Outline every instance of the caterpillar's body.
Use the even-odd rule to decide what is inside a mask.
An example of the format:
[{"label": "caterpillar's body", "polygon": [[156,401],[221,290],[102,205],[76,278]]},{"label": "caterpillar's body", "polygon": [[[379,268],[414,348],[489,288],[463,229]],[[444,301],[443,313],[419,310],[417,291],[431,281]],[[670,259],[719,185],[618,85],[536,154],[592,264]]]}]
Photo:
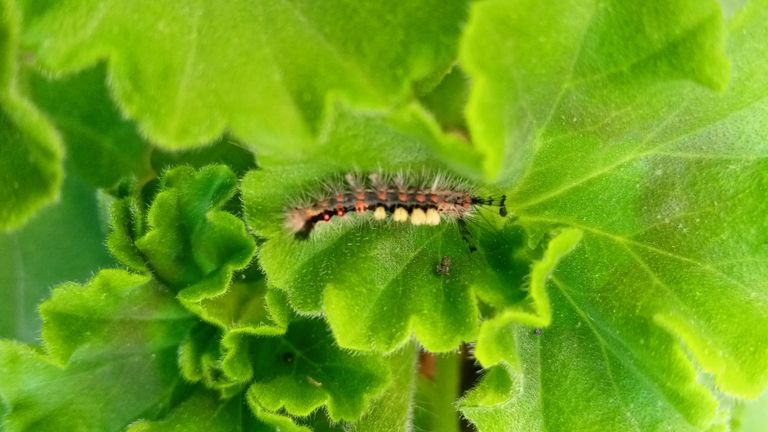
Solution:
[{"label": "caterpillar's body", "polygon": [[434,175],[423,175],[415,180],[402,173],[392,176],[376,173],[365,175],[351,173],[336,181],[328,183],[316,196],[286,210],[285,224],[287,229],[298,238],[307,238],[317,223],[329,222],[335,217],[343,217],[349,213],[361,215],[371,211],[375,220],[385,220],[390,217],[394,222],[410,222],[415,225],[439,225],[443,219],[463,220],[478,205],[495,205],[499,207],[499,214],[506,217],[505,195],[497,200],[491,197],[481,198],[473,194],[473,188],[468,184],[440,174]]}]

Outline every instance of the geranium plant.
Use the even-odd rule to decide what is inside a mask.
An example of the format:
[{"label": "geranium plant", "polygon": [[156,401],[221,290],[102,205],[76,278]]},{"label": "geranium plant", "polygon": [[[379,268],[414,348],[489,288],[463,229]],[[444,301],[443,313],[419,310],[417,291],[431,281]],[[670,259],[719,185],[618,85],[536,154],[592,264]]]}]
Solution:
[{"label": "geranium plant", "polygon": [[768,0],[690,0],[630,2],[621,0],[337,1],[0,0],[0,255],[0,431],[545,431],[766,430],[768,406],[760,396],[768,386]]}]

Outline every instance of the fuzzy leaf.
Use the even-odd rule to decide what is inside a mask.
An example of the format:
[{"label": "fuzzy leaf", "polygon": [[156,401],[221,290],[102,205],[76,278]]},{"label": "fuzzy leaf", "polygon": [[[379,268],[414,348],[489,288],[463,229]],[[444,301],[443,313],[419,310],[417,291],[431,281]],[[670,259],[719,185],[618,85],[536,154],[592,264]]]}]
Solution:
[{"label": "fuzzy leaf", "polygon": [[733,430],[739,432],[761,432],[768,423],[768,391],[757,400],[744,403],[737,407],[735,418],[731,423]]},{"label": "fuzzy leaf", "polygon": [[145,207],[140,196],[142,192],[137,190],[136,182],[126,182],[116,189],[113,195],[102,191],[99,195],[102,205],[109,210],[109,231],[106,242],[109,250],[116,260],[126,267],[138,273],[149,273],[150,269],[147,266],[146,258],[136,245],[136,240],[146,233],[146,222]]},{"label": "fuzzy leaf", "polygon": [[105,67],[99,66],[60,80],[52,80],[30,72],[26,78],[26,84],[33,100],[51,119],[57,128],[62,133],[67,153],[68,175],[75,174],[97,187],[112,187],[123,177],[146,178],[152,176],[152,169],[149,164],[150,147],[139,135],[134,124],[122,118],[108,95],[105,79]]},{"label": "fuzzy leaf", "polygon": [[267,290],[263,274],[252,268],[232,283],[226,293],[211,299],[205,299],[196,304],[188,305],[204,322],[199,323],[182,343],[180,347],[180,365],[184,378],[191,382],[201,381],[209,388],[216,389],[226,396],[240,391],[251,378],[250,366],[245,358],[243,362],[230,365],[227,373],[222,372],[222,358],[225,351],[240,350],[245,336],[275,336],[284,334],[292,313],[283,293],[275,290]]},{"label": "fuzzy leaf", "polygon": [[426,353],[433,363],[420,363],[418,376],[416,378],[416,391],[413,402],[413,410],[412,429],[417,430],[451,432],[457,432],[461,430],[455,403],[460,391],[462,377],[460,371],[461,358],[458,352],[434,355]]},{"label": "fuzzy leaf", "polygon": [[[728,63],[723,53],[722,21],[719,8],[713,0],[676,0],[671,2],[634,4],[620,1],[574,0],[556,2],[531,0],[495,0],[475,5],[463,38],[461,62],[474,82],[466,113],[474,143],[486,156],[484,166],[487,179],[507,184],[519,179],[527,169],[544,136],[564,126],[590,128],[606,119],[604,113],[620,115],[604,126],[608,131],[616,127],[625,133],[627,124],[622,122],[621,109],[631,105],[628,115],[655,113],[655,101],[641,99],[644,106],[638,106],[639,101],[633,94],[618,94],[608,91],[607,105],[588,108],[581,89],[588,88],[598,91],[605,82],[620,83],[630,87],[657,79],[690,79],[721,90],[728,80]],[[633,119],[633,130],[651,130],[659,117],[641,115]]]},{"label": "fuzzy leaf", "polygon": [[[743,397],[756,397],[768,384],[768,272],[768,218],[764,192],[768,186],[768,121],[768,51],[768,2],[756,0],[730,17],[725,52],[731,64],[731,80],[727,90],[721,90],[726,71],[719,7],[712,2],[684,1],[649,5],[621,2],[559,2],[493,1],[478,3],[467,31],[464,62],[476,83],[468,110],[470,128],[486,156],[486,174],[489,178],[518,181],[508,195],[508,206],[534,239],[554,226],[575,228],[584,232],[580,245],[557,266],[550,294],[553,324],[540,335],[519,327],[514,335],[523,372],[494,373],[464,405],[463,411],[482,430],[633,430],[698,430],[722,426],[728,404],[719,405],[720,391]],[[540,59],[557,61],[555,68],[546,69]],[[536,23],[536,33],[519,30]],[[506,380],[507,391],[495,385]],[[515,79],[525,90],[518,94]]]},{"label": "fuzzy leaf", "polygon": [[29,343],[39,340],[41,323],[36,312],[39,302],[49,295],[52,287],[62,281],[86,281],[97,269],[110,266],[113,262],[103,244],[104,230],[100,223],[94,189],[74,175],[68,175],[64,181],[61,201],[40,211],[38,215],[21,229],[8,233],[0,234],[0,337],[11,337]]},{"label": "fuzzy leaf", "polygon": [[[157,340],[162,344],[168,344],[167,340],[177,340],[183,326],[176,330],[168,325],[153,326],[155,321],[160,323],[178,321],[183,323],[191,318],[175,304],[165,289],[153,283],[145,276],[132,275],[120,270],[103,270],[84,287],[78,284],[68,283],[58,286],[47,301],[41,304],[40,313],[44,323],[42,334],[48,354],[59,363],[66,364],[73,353],[85,345],[91,350],[99,350],[114,344],[115,333],[133,332],[136,340],[149,344]],[[133,342],[126,335],[123,344]],[[146,334],[138,331],[146,326]]]},{"label": "fuzzy leaf", "polygon": [[390,355],[387,359],[389,365],[391,380],[383,395],[373,401],[369,410],[357,421],[347,425],[347,431],[352,432],[385,431],[392,432],[404,432],[413,430],[413,416],[414,394],[416,390],[416,364],[418,360],[418,348],[414,342],[407,345],[400,350]]},{"label": "fuzzy leaf", "polygon": [[529,276],[528,297],[503,309],[492,318],[483,322],[476,343],[475,356],[484,367],[489,367],[501,361],[506,361],[512,365],[519,365],[515,348],[514,331],[515,324],[522,324],[534,327],[546,327],[550,325],[552,318],[552,312],[546,288],[548,282],[558,263],[577,246],[583,235],[581,231],[576,229],[566,229],[556,235],[549,243],[543,257],[533,263]]},{"label": "fuzzy leaf", "polygon": [[167,150],[156,148],[152,152],[150,160],[151,165],[157,173],[163,173],[176,166],[187,165],[200,169],[207,165],[216,164],[226,165],[239,177],[257,166],[254,154],[246,149],[244,144],[236,141],[226,135],[220,140],[211,145],[203,147],[198,147],[182,151]]},{"label": "fuzzy leaf", "polygon": [[194,393],[186,400],[177,406],[166,416],[162,420],[152,421],[142,420],[129,426],[126,432],[183,431],[238,432],[260,430],[247,423],[254,421],[247,410],[243,410],[243,404],[239,397],[226,400],[222,400],[215,394],[201,390]]},{"label": "fuzzy leaf", "polygon": [[325,405],[331,418],[336,421],[340,419],[355,420],[363,413],[370,400],[383,392],[388,381],[388,369],[383,359],[379,355],[351,353],[337,347],[330,332],[322,321],[303,318],[289,324],[287,332],[283,336],[257,337],[241,332],[230,337],[229,343],[225,342],[229,350],[223,364],[223,373],[236,378],[247,378],[252,381],[247,393],[248,402],[257,416],[264,410],[273,412],[283,409],[291,415],[306,416],[319,407]]},{"label": "fuzzy leaf", "polygon": [[7,405],[5,424],[9,431],[120,430],[139,416],[155,416],[170,403],[171,394],[179,383],[176,361],[177,345],[194,320],[171,295],[149,279],[117,270],[107,270],[99,273],[86,287],[68,284],[56,289],[53,297],[40,307],[45,320],[43,331],[44,341],[51,357],[43,355],[33,348],[9,341],[0,341],[0,395]]},{"label": "fuzzy leaf", "polygon": [[605,339],[590,316],[581,316],[559,290],[555,289],[550,294],[555,312],[552,326],[545,329],[539,335],[527,328],[517,327],[514,337],[523,371],[517,372],[505,365],[491,368],[478,386],[460,402],[461,412],[482,432],[557,430],[650,430],[700,431],[721,428],[727,419],[727,412],[718,412],[718,401],[706,388],[696,382],[699,377],[683,351],[675,346],[675,340],[666,334],[646,332],[641,343],[653,351],[656,358],[642,357]]},{"label": "fuzzy leaf", "polygon": [[160,420],[152,421],[143,420],[130,425],[126,432],[164,432],[168,431],[201,432],[312,432],[297,425],[287,417],[269,415],[265,415],[258,419],[254,418],[244,401],[241,395],[228,399],[221,399],[216,394],[202,390],[197,390],[189,398],[177,406],[166,416]]},{"label": "fuzzy leaf", "polygon": [[[339,109],[316,153],[308,154],[306,164],[250,172],[243,181],[243,196],[248,222],[255,234],[269,238],[260,251],[259,259],[272,287],[286,291],[293,307],[302,313],[318,314],[323,307],[335,337],[341,346],[355,349],[389,351],[405,343],[412,332],[427,349],[434,351],[449,351],[474,335],[477,322],[477,309],[470,288],[476,269],[475,260],[455,223],[446,222],[436,227],[418,227],[390,222],[375,224],[368,219],[352,215],[347,218],[357,222],[343,220],[317,227],[308,241],[298,241],[285,230],[285,208],[296,204],[305,195],[322,188],[322,183],[354,171],[368,173],[380,171],[394,173],[410,169],[447,171],[447,165],[430,155],[454,142],[441,136],[432,123],[422,117],[421,111],[410,108],[385,117],[361,114]],[[438,275],[435,270],[444,255],[454,262],[450,275]]]},{"label": "fuzzy leaf", "polygon": [[181,374],[186,381],[193,383],[201,382],[206,388],[218,390],[228,397],[240,391],[239,383],[221,375],[221,332],[215,327],[199,321],[191,330],[179,346],[179,365]]},{"label": "fuzzy leaf", "polygon": [[[231,280],[233,271],[244,267],[250,262],[255,250],[255,242],[246,231],[243,222],[232,214],[221,209],[236,193],[237,179],[230,169],[221,165],[211,165],[196,171],[189,167],[181,167],[170,170],[163,177],[159,193],[153,201],[148,213],[148,230],[134,242],[156,277],[179,291],[180,299],[190,305],[225,292]],[[130,241],[122,241],[120,245],[125,246]]]},{"label": "fuzzy leaf", "polygon": [[466,121],[464,117],[464,108],[466,104],[470,85],[467,75],[461,68],[455,66],[431,92],[421,97],[420,100],[424,105],[434,116],[444,130],[458,134],[467,137],[467,131]]},{"label": "fuzzy leaf", "polygon": [[281,334],[285,331],[291,312],[283,293],[275,290],[268,290],[266,282],[258,271],[249,269],[249,272],[234,280],[225,294],[209,299],[205,299],[200,302],[196,311],[202,319],[209,322],[226,331],[244,329],[255,334],[268,335]]},{"label": "fuzzy leaf", "polygon": [[57,199],[62,178],[62,164],[63,152],[60,139],[56,132],[37,110],[17,92],[17,52],[16,48],[19,17],[12,0],[1,0],[0,5],[0,230],[17,228],[43,206]]},{"label": "fuzzy leaf", "polygon": [[137,119],[143,132],[164,147],[180,148],[209,142],[227,129],[265,154],[297,155],[319,128],[328,94],[337,94],[359,105],[382,107],[409,96],[413,83],[436,80],[450,65],[455,54],[458,35],[467,7],[464,1],[443,2],[436,0],[414,3],[391,3],[347,1],[330,6],[310,1],[257,2],[241,0],[214,7],[204,2],[187,3],[113,0],[106,2],[92,0],[31,4],[27,5],[25,41],[34,47],[41,64],[55,73],[64,73],[78,70],[107,58],[114,95],[127,116]]}]

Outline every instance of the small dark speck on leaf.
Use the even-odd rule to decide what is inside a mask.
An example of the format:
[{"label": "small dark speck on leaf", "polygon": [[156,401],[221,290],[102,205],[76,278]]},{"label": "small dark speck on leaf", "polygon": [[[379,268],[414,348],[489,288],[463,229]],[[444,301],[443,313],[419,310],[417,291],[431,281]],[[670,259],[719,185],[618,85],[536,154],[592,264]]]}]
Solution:
[{"label": "small dark speck on leaf", "polygon": [[450,272],[451,262],[450,257],[446,256],[443,256],[440,262],[436,267],[436,272],[438,275],[442,275],[444,276],[449,274]]}]

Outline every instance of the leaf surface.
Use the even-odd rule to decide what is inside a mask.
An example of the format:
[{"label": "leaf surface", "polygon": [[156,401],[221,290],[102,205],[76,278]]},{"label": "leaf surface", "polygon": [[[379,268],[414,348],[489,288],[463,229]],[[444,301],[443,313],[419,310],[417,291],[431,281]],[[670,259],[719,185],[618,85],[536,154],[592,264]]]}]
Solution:
[{"label": "leaf surface", "polygon": [[373,401],[369,410],[357,421],[347,425],[348,431],[355,432],[380,431],[403,432],[412,430],[413,424],[414,396],[416,389],[416,365],[418,358],[418,349],[415,343],[411,343],[400,350],[390,355],[387,359],[389,366],[391,380],[383,395]]},{"label": "leaf surface", "polygon": [[[477,306],[471,291],[473,275],[480,272],[455,222],[446,221],[435,227],[373,221],[370,214],[362,217],[355,215],[318,225],[306,241],[297,240],[285,229],[285,210],[323,192],[324,182],[342,182],[346,173],[414,173],[418,171],[450,173],[452,163],[437,156],[464,144],[443,136],[418,108],[410,107],[386,116],[366,114],[339,108],[315,153],[309,154],[304,164],[253,171],[244,178],[242,188],[247,221],[255,234],[268,239],[260,250],[259,259],[271,285],[287,293],[292,306],[301,313],[318,314],[323,309],[336,338],[341,346],[354,349],[390,351],[404,344],[413,330],[416,337],[428,350],[448,351],[474,336],[477,323]],[[449,256],[453,263],[449,276],[437,274],[436,268],[444,256]]]},{"label": "leaf surface", "polygon": [[26,86],[34,103],[47,114],[61,134],[67,151],[67,175],[76,175],[97,187],[106,188],[114,186],[123,177],[147,178],[153,176],[152,168],[149,164],[150,146],[139,134],[135,124],[123,118],[109,97],[105,76],[105,68],[101,66],[86,70],[59,80],[44,77],[29,71],[24,78]]},{"label": "leaf surface", "polygon": [[412,427],[416,430],[455,432],[461,431],[458,415],[455,404],[460,391],[462,377],[461,364],[462,357],[460,352],[435,355],[424,353],[419,365],[419,372],[416,378],[416,391],[413,402],[413,412]]},{"label": "leaf surface", "polygon": [[[239,342],[231,344],[233,348],[224,360],[223,369],[225,373],[250,376],[252,382],[247,392],[247,401],[257,415],[262,410],[275,412],[281,409],[292,415],[305,416],[325,404],[330,418],[336,422],[340,419],[355,420],[361,416],[372,398],[379,396],[384,390],[389,379],[389,371],[381,355],[350,352],[337,347],[325,323],[314,319],[299,318],[290,323],[285,335],[260,338],[243,336]],[[242,365],[246,365],[248,370],[243,371]]]},{"label": "leaf surface", "polygon": [[552,316],[552,310],[546,290],[546,286],[558,263],[577,246],[583,235],[581,231],[573,228],[560,231],[550,241],[542,258],[534,262],[527,277],[528,284],[526,288],[528,295],[521,301],[516,301],[510,305],[494,304],[500,310],[491,318],[485,320],[482,324],[474,352],[476,358],[485,368],[503,361],[515,366],[519,365],[514,337],[516,324],[524,324],[533,327],[546,327],[551,324]]},{"label": "leaf surface", "polygon": [[[560,262],[548,287],[554,320],[541,336],[521,326],[514,331],[523,372],[494,369],[461,410],[482,430],[589,430],[597,428],[621,430],[695,430],[721,426],[727,418],[727,404],[720,405],[721,393],[754,398],[768,385],[768,275],[765,264],[768,258],[765,191],[768,184],[766,127],[768,85],[765,43],[768,32],[765,2],[758,0],[731,14],[725,28],[719,8],[712,2],[686,1],[641,5],[619,2],[559,2],[493,1],[476,4],[464,43],[463,64],[475,81],[467,113],[470,130],[485,155],[485,176],[503,183],[514,181],[507,204],[534,240],[554,227],[571,227],[584,232],[578,248]],[[536,23],[536,31],[524,31]]]},{"label": "leaf surface", "polygon": [[124,113],[137,120],[143,132],[165,148],[181,148],[209,142],[228,129],[265,155],[295,156],[311,142],[321,123],[328,93],[364,106],[384,107],[410,96],[412,84],[428,87],[452,64],[461,24],[468,9],[464,1],[389,4],[373,1],[347,1],[330,5],[301,0],[258,2],[240,0],[221,7],[199,1],[188,3],[113,0],[82,2],[74,1],[28,4],[25,13],[25,42],[33,47],[42,66],[56,73],[74,72],[105,58],[108,62],[113,92]]},{"label": "leaf surface", "polygon": [[735,409],[736,415],[734,420],[731,425],[735,431],[742,432],[760,432],[768,422],[768,393],[764,393],[758,400],[743,402],[740,406]]},{"label": "leaf surface", "polygon": [[19,16],[12,0],[3,0],[0,4],[0,229],[5,230],[19,227],[32,215],[43,206],[57,199],[62,178],[62,166],[63,152],[59,136],[45,118],[31,105],[29,101],[20,95],[17,88],[17,38]]},{"label": "leaf surface", "polygon": [[302,428],[286,417],[274,416],[265,416],[257,420],[250,412],[241,395],[227,399],[221,399],[217,394],[198,389],[162,419],[153,421],[142,420],[132,424],[128,427],[127,432],[164,432],[168,431],[237,432],[309,432],[307,428]]},{"label": "leaf surface", "polygon": [[86,287],[66,283],[55,290],[53,297],[40,307],[45,320],[43,334],[47,355],[32,347],[9,341],[0,341],[0,395],[7,404],[5,424],[9,431],[121,430],[138,417],[156,415],[169,406],[173,391],[180,382],[175,360],[178,344],[193,322],[190,316],[169,293],[144,276],[132,275],[120,270],[101,271]]},{"label": "leaf surface", "polygon": [[228,351],[245,352],[249,337],[279,336],[285,334],[292,313],[283,292],[268,289],[262,274],[252,266],[233,281],[226,292],[213,298],[203,300],[195,304],[186,305],[201,318],[202,322],[198,323],[181,344],[179,354],[179,360],[182,374],[187,381],[194,382],[202,381],[206,387],[217,390],[224,396],[229,397],[241,391],[252,377],[250,359],[246,356],[239,357],[234,361],[227,362],[227,371],[223,370],[224,357]]},{"label": "leaf surface", "polygon": [[[656,99],[670,99],[664,96],[641,101],[637,92],[621,93],[603,87],[603,83],[624,84],[628,90],[657,79],[689,79],[714,88],[723,89],[728,79],[728,62],[723,53],[722,19],[716,2],[678,0],[661,4],[650,3],[637,5],[617,1],[573,0],[555,3],[530,0],[498,0],[475,6],[463,38],[461,62],[474,81],[466,113],[474,143],[486,156],[484,166],[487,179],[507,184],[523,176],[540,144],[550,136],[573,129],[592,129],[606,119],[605,113],[618,115],[594,132],[627,133],[628,122],[620,114],[632,116],[631,131],[652,131],[660,118]],[[592,158],[615,156],[638,142],[627,142]],[[603,104],[590,108],[585,88],[598,93]],[[580,171],[572,170],[571,176],[579,175]]]},{"label": "leaf surface", "polygon": [[246,231],[244,223],[230,212],[222,210],[237,193],[237,179],[232,171],[224,165],[210,165],[197,170],[187,166],[178,167],[166,172],[161,180],[158,193],[153,199],[145,218],[141,206],[133,196],[118,201],[113,209],[113,225],[115,229],[109,242],[114,254],[126,264],[138,270],[146,267],[161,281],[179,292],[180,299],[190,308],[200,308],[195,304],[202,300],[222,294],[227,290],[234,271],[249,265],[255,250],[255,242]]},{"label": "leaf surface", "polygon": [[114,263],[104,245],[104,229],[99,213],[94,189],[75,175],[68,175],[63,182],[60,202],[43,209],[21,229],[0,235],[0,337],[11,337],[29,343],[39,340],[41,323],[37,313],[37,305],[49,295],[52,287],[63,281],[85,282],[97,269],[110,266]]}]

